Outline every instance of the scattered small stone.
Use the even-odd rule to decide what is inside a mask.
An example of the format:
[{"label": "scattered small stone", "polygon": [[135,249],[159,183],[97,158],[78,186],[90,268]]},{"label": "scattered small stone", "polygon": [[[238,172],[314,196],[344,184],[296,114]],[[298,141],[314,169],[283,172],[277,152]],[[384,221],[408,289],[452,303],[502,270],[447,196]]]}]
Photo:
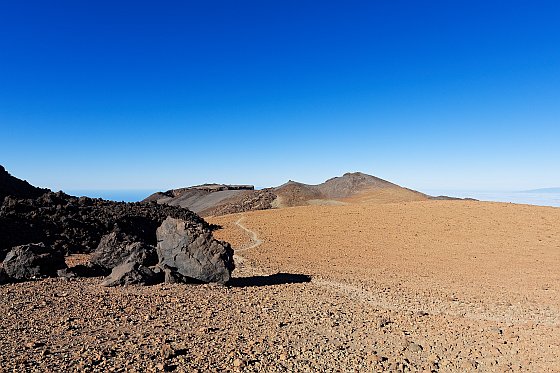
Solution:
[{"label": "scattered small stone", "polygon": [[414,342],[409,342],[407,346],[407,350],[408,350],[412,352],[420,352],[424,349],[423,348],[421,345]]},{"label": "scattered small stone", "polygon": [[31,342],[28,342],[24,345],[28,348],[38,348],[44,346],[45,344],[41,342],[33,341],[29,341]]},{"label": "scattered small stone", "polygon": [[175,350],[168,344],[166,343],[162,345],[162,347],[160,353],[163,359],[170,359],[174,357],[175,355]]},{"label": "scattered small stone", "polygon": [[391,321],[387,318],[382,318],[378,320],[377,325],[378,328],[383,328],[391,323]]}]

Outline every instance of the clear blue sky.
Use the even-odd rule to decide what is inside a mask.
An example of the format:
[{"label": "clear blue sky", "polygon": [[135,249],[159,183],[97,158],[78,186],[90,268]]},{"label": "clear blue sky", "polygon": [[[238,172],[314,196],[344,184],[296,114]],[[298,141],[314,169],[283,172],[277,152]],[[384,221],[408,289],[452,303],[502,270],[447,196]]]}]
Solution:
[{"label": "clear blue sky", "polygon": [[279,185],[289,178],[314,184],[351,170],[367,172],[411,188],[520,189],[560,186],[560,2],[556,1],[220,1],[0,1],[0,162],[12,173],[35,184],[56,189],[164,189],[206,182],[253,183],[260,186]]}]

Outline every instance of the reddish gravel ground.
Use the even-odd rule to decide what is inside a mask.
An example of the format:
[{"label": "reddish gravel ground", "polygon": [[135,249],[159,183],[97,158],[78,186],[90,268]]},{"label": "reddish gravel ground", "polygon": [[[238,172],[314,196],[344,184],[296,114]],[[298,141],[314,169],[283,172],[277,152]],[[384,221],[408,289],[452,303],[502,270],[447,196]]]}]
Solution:
[{"label": "reddish gravel ground", "polygon": [[209,219],[224,228],[215,234],[232,242],[237,249],[235,279],[231,286],[199,285],[161,285],[145,287],[102,288],[98,278],[70,281],[55,279],[0,286],[0,372],[65,371],[171,371],[182,372],[233,371],[271,372],[400,371],[454,372],[473,371],[560,371],[560,280],[560,209],[491,203],[431,201],[394,204],[361,204],[338,206],[312,206],[246,213]]},{"label": "reddish gravel ground", "polygon": [[[423,345],[421,361],[428,364],[435,354],[450,365],[437,364],[444,371],[465,369],[465,364],[484,370],[560,371],[560,209],[509,204],[462,201],[424,201],[405,203],[370,204],[366,203],[338,206],[310,206],[257,212],[213,218],[212,222],[224,227],[217,235],[240,246],[243,241],[237,222],[257,234],[263,244],[242,254],[251,265],[269,268],[273,270],[310,275],[315,280],[310,284],[347,298],[347,307],[353,310],[371,307],[396,313],[397,317],[426,312],[430,317],[415,326],[424,328],[419,334],[408,332],[405,338]],[[402,347],[397,342],[389,355],[403,358]],[[485,330],[495,330],[497,335],[487,334]]]}]

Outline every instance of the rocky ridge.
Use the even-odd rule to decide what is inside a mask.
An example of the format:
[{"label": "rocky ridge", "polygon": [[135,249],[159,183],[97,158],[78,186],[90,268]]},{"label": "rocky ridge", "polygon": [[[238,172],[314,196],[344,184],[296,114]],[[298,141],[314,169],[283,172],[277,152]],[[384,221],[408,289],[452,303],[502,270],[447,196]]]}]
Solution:
[{"label": "rocky ridge", "polygon": [[6,197],[0,209],[0,257],[2,258],[12,247],[29,243],[43,242],[66,254],[79,253],[89,253],[95,250],[104,235],[116,230],[136,237],[152,245],[156,244],[156,229],[169,215],[189,222],[194,230],[203,231],[212,228],[204,220],[194,213],[183,208],[152,203],[132,203],[116,202],[85,197],[74,197],[61,192],[49,192],[35,199],[23,199],[10,196]]},{"label": "rocky ridge", "polygon": [[[37,188],[10,176],[8,186],[0,189],[9,191],[12,185],[20,185],[23,189],[5,197],[0,208],[0,261],[4,262],[0,274],[0,282],[19,281],[59,275],[68,278],[84,276],[98,276],[111,274],[104,284],[112,286],[137,283],[147,285],[173,279],[173,282],[209,281],[226,282],[234,268],[233,251],[228,243],[215,240],[212,235],[213,227],[193,212],[185,208],[154,203],[123,203],[83,197],[74,197],[61,192],[54,193],[44,189]],[[158,241],[165,242],[169,239],[164,233],[158,235],[157,230],[167,218],[181,223],[182,229],[178,235],[189,243],[188,249],[183,251],[188,256],[195,252],[198,261],[206,260],[212,265],[207,265],[202,269],[183,264],[181,260],[176,260],[173,267],[166,264],[170,259],[164,253],[159,256],[156,248]],[[92,253],[90,262],[67,269],[64,256],[77,253]],[[174,256],[176,247],[172,243],[167,245],[167,252]],[[28,196],[42,192],[38,198],[23,198],[18,196]]]},{"label": "rocky ridge", "polygon": [[320,184],[312,185],[290,181],[278,187],[256,190],[250,185],[235,186],[222,184],[208,184],[154,193],[143,201],[154,201],[158,203],[185,207],[193,210],[203,216],[217,216],[250,211],[315,204],[329,204],[346,203],[343,200],[365,192],[384,190],[398,191],[403,197],[396,196],[396,200],[424,200],[430,198],[422,193],[402,187],[377,177],[358,172],[347,173],[340,177],[334,177]]},{"label": "rocky ridge", "polygon": [[26,181],[17,178],[8,173],[2,165],[0,165],[0,204],[6,196],[11,196],[19,198],[36,198],[50,191],[49,189],[38,188],[33,186]]}]

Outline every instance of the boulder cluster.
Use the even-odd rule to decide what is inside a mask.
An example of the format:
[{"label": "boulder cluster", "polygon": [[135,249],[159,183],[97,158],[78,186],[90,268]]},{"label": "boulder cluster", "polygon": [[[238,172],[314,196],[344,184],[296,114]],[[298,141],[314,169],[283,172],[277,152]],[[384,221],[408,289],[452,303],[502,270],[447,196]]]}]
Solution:
[{"label": "boulder cluster", "polygon": [[[28,192],[22,197],[18,196],[17,191],[5,196],[0,202],[0,283],[56,276],[66,277],[107,276],[102,284],[109,286],[132,284],[152,284],[160,282],[227,282],[234,268],[232,247],[227,243],[215,240],[212,235],[213,226],[188,209],[154,203],[129,203],[70,196],[62,192],[55,193],[37,188],[31,190],[41,194],[35,198],[28,198]],[[67,268],[65,256],[78,253],[91,254],[89,263]]]}]

